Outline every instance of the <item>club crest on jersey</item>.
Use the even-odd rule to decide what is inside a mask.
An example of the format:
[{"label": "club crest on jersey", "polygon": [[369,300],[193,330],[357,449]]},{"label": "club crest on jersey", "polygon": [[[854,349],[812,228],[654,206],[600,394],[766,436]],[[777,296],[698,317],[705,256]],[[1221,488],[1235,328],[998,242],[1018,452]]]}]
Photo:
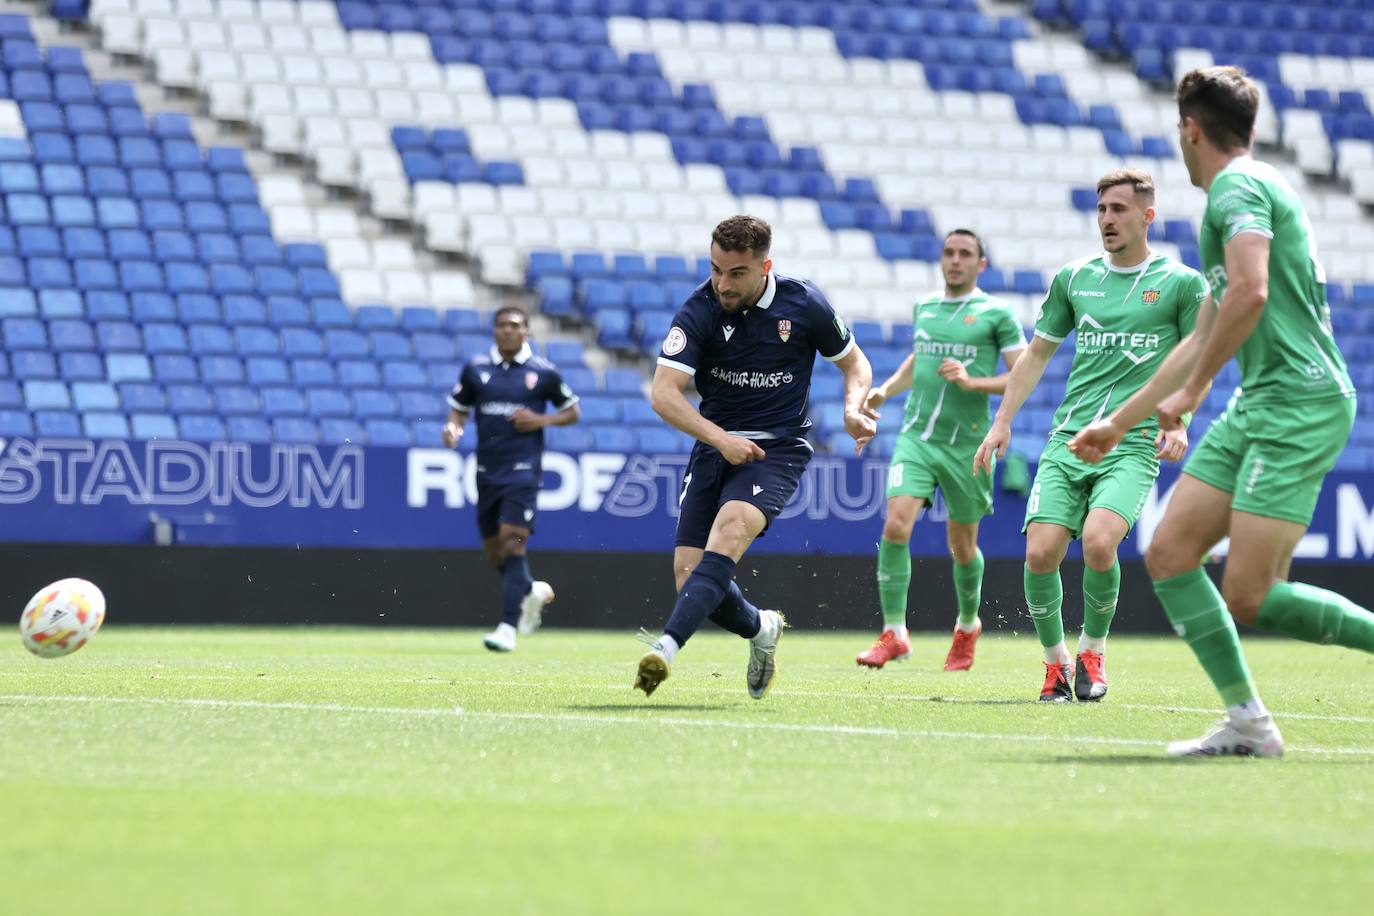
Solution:
[{"label": "club crest on jersey", "polygon": [[786,342],[790,339],[792,328],[792,322],[788,319],[780,319],[777,323],[777,328],[778,334],[782,341]]},{"label": "club crest on jersey", "polygon": [[525,374],[525,382],[528,390],[532,390],[535,388],[538,382],[538,373],[534,371],[527,371]]},{"label": "club crest on jersey", "polygon": [[1161,291],[1158,289],[1147,289],[1142,292],[1141,296],[1142,302],[1146,305],[1151,305],[1156,304],[1159,300]]},{"label": "club crest on jersey", "polygon": [[973,314],[968,314],[964,317],[963,321],[966,325],[970,325],[976,322],[977,316]]},{"label": "club crest on jersey", "polygon": [[478,373],[482,383],[485,384],[489,382],[490,376],[490,372],[482,371]]}]

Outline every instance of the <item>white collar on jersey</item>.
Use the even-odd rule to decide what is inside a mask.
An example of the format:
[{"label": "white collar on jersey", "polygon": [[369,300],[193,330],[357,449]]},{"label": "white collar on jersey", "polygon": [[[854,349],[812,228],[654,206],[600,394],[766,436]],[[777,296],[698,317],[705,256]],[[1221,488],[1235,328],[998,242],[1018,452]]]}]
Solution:
[{"label": "white collar on jersey", "polygon": [[[533,355],[532,350],[527,341],[522,347],[514,356],[511,363],[515,365],[522,365],[530,359]],[[502,358],[498,347],[493,345],[489,353],[492,363],[497,364],[508,364]]]},{"label": "white collar on jersey", "polygon": [[1151,250],[1147,249],[1146,257],[1140,263],[1126,267],[1120,267],[1112,263],[1110,255],[1104,251],[1102,257],[1104,264],[1109,271],[1120,274],[1132,274],[1144,271],[1156,257],[1156,253]]},{"label": "white collar on jersey", "polygon": [[776,283],[774,274],[770,271],[767,277],[765,290],[755,304],[749,307],[766,310],[771,306],[776,292]]},{"label": "white collar on jersey", "polygon": [[971,300],[974,296],[985,295],[982,290],[975,286],[971,291],[963,296],[955,298],[946,297],[942,297],[941,304],[964,304]]}]

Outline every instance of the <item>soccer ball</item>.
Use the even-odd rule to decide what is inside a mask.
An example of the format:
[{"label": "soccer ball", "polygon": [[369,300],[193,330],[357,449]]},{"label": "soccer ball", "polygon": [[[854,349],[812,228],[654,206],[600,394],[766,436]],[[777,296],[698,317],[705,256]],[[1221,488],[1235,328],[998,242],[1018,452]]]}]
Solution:
[{"label": "soccer ball", "polygon": [[71,654],[86,644],[99,629],[105,617],[106,603],[102,591],[91,582],[78,578],[68,578],[53,583],[43,588],[29,601],[20,618],[20,633],[23,644],[32,653],[44,658],[56,658]]}]

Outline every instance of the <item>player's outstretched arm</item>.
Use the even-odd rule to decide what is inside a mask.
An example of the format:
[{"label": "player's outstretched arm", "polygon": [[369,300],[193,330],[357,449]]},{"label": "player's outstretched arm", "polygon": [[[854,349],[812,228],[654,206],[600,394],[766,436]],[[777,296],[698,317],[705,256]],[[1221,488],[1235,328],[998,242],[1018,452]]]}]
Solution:
[{"label": "player's outstretched arm", "polygon": [[675,428],[718,450],[727,461],[735,465],[763,459],[765,455],[761,447],[751,440],[730,435],[719,426],[703,417],[685,396],[686,387],[691,378],[688,373],[660,364],[655,371],[651,388],[651,405],[657,414]]},{"label": "player's outstretched arm", "polygon": [[1011,439],[1011,423],[1026,399],[1041,379],[1049,361],[1059,344],[1037,335],[1012,363],[1002,400],[991,427],[975,455],[973,469],[975,477],[980,471],[992,472],[992,457],[1003,458]]},{"label": "player's outstretched arm", "polygon": [[[1149,417],[1163,401],[1183,387],[1194,368],[1216,320],[1216,311],[1209,296],[1201,305],[1194,330],[1169,353],[1148,382],[1110,415],[1082,429],[1069,443],[1069,450],[1086,463],[1095,464],[1116,447],[1127,432]],[[1168,457],[1163,451],[1159,457]]]},{"label": "player's outstretched arm", "polygon": [[844,420],[846,431],[856,442],[855,455],[859,455],[866,444],[872,440],[876,434],[877,412],[867,404],[872,382],[871,364],[861,348],[856,345],[842,358],[834,363],[843,373],[845,385],[845,401]]},{"label": "player's outstretched arm", "polygon": [[912,375],[914,360],[914,354],[908,354],[902,363],[889,378],[879,385],[873,387],[869,392],[865,401],[866,406],[875,411],[889,399],[910,389],[912,382]]}]

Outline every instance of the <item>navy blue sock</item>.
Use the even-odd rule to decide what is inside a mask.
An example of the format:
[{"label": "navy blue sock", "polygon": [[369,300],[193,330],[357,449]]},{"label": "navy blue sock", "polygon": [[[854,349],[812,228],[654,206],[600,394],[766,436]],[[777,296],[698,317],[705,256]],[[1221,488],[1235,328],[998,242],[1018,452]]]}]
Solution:
[{"label": "navy blue sock", "polygon": [[515,626],[519,619],[521,601],[529,590],[533,581],[529,571],[527,560],[525,554],[509,555],[501,566],[503,581],[502,622]]},{"label": "navy blue sock", "polygon": [[720,606],[708,618],[724,629],[747,639],[751,639],[758,634],[761,626],[759,614],[759,610],[745,599],[736,581],[732,578]]},{"label": "navy blue sock", "polygon": [[719,608],[732,582],[735,564],[730,557],[707,550],[678,595],[674,609],[664,629],[665,633],[673,638],[681,648],[697,630],[705,619]]}]

